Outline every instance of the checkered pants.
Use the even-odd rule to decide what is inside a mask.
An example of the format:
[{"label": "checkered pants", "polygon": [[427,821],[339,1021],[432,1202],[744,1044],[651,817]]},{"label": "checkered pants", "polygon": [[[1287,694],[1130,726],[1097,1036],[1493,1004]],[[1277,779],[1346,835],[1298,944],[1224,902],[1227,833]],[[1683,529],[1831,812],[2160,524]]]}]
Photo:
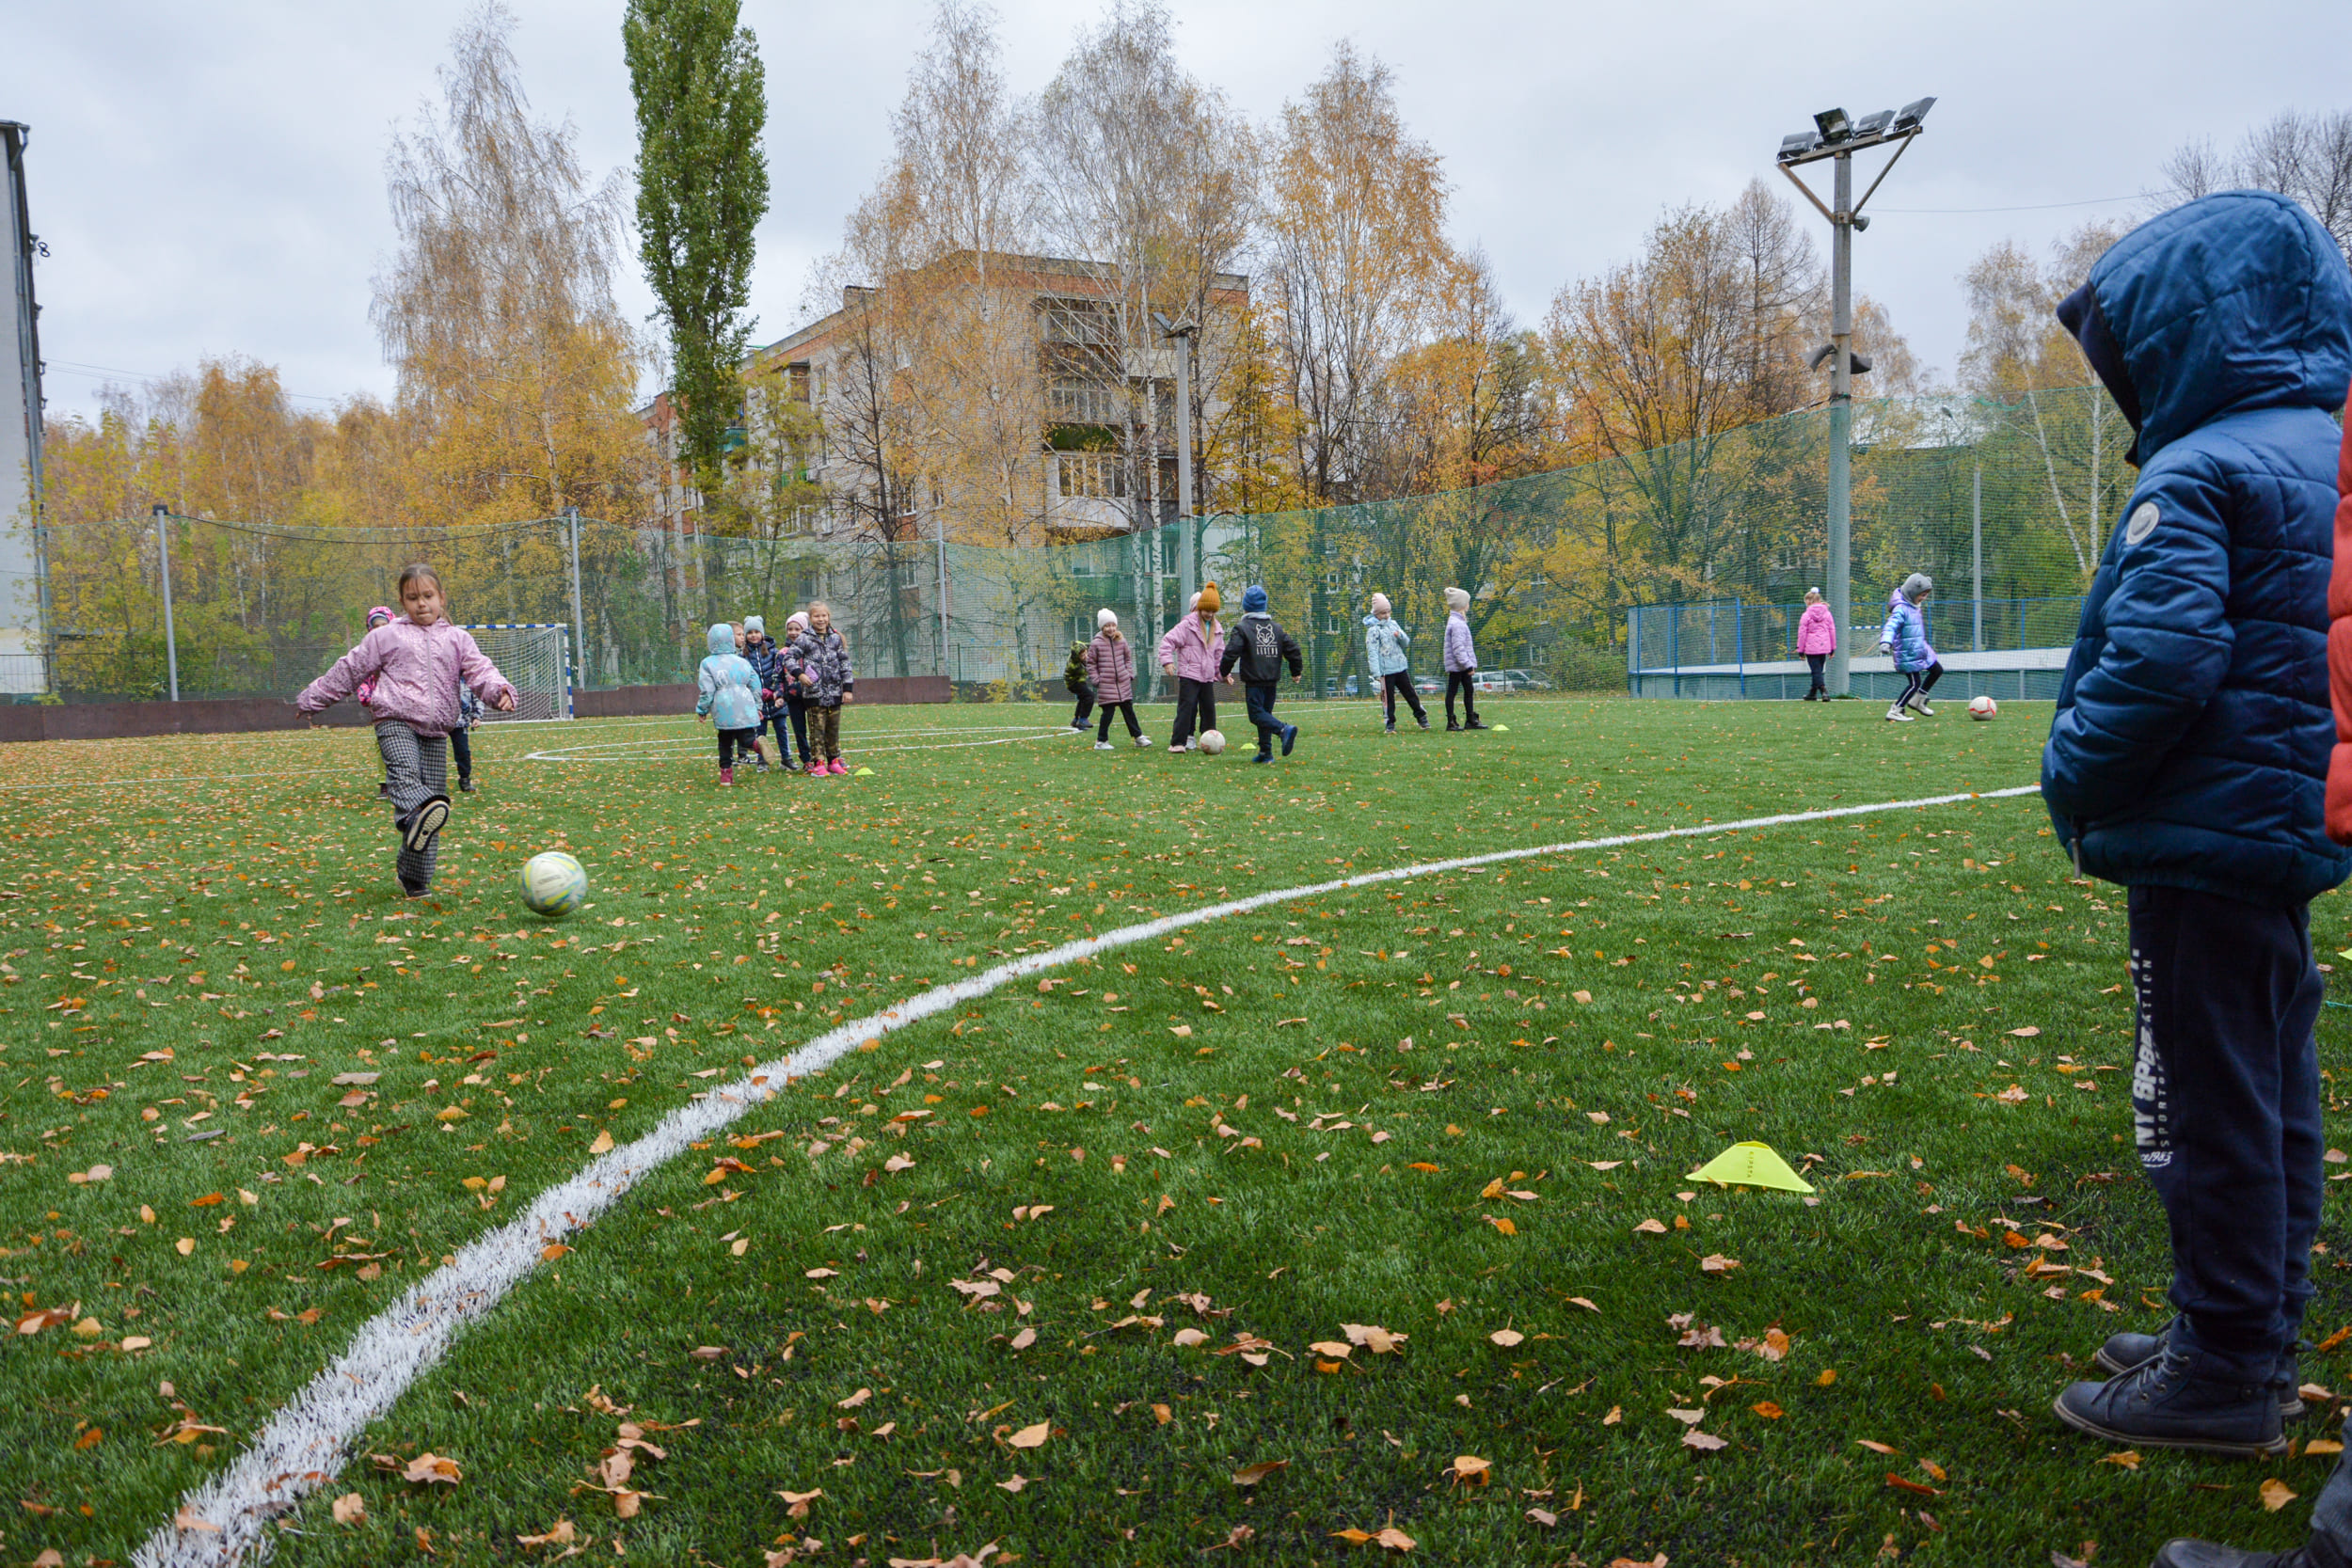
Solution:
[{"label": "checkered pants", "polygon": [[[447,794],[446,737],[421,736],[402,721],[386,720],[375,726],[376,740],[386,772],[396,828],[404,832],[412,816],[431,796]],[[397,873],[404,882],[413,886],[430,885],[437,861],[438,838],[437,834],[421,852],[407,849],[405,839],[397,856]]]}]

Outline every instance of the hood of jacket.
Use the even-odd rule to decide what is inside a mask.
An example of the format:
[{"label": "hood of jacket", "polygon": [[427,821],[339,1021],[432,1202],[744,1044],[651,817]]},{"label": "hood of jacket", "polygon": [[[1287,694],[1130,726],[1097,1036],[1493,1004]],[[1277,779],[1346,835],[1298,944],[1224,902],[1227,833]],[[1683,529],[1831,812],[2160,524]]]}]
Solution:
[{"label": "hood of jacket", "polygon": [[720,623],[710,626],[707,635],[707,644],[709,654],[713,656],[731,655],[737,653],[732,627],[728,624]]},{"label": "hood of jacket", "polygon": [[2352,379],[2352,277],[2326,230],[2291,199],[2262,191],[2233,191],[2204,197],[2154,218],[2114,245],[2092,268],[2088,281],[2058,307],[2058,314],[2137,434],[2128,460],[2142,466],[2173,440],[2222,416],[2272,407],[2338,408]]}]

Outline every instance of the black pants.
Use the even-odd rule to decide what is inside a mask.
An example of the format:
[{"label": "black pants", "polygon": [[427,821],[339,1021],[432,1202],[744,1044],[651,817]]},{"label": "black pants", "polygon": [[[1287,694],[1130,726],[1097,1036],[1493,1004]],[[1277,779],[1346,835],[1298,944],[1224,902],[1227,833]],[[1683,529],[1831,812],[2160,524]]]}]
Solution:
[{"label": "black pants", "polygon": [[1215,682],[1179,678],[1175,722],[1170,743],[1171,748],[1181,748],[1194,734],[1216,728]]},{"label": "black pants", "polygon": [[1909,672],[1906,689],[1896,705],[1899,708],[1910,704],[1915,699],[1924,700],[1945,671],[1939,660],[1921,671]]},{"label": "black pants", "polygon": [[450,731],[449,737],[451,752],[456,766],[461,784],[471,777],[472,768],[469,730],[463,726]]},{"label": "black pants", "polygon": [[1099,716],[1098,741],[1106,741],[1109,736],[1111,723],[1115,714],[1122,717],[1131,738],[1141,736],[1141,730],[1133,701],[1129,700],[1117,703],[1105,703],[1100,705]]},{"label": "black pants", "polygon": [[1457,691],[1461,696],[1466,722],[1478,723],[1478,717],[1475,710],[1473,690],[1474,672],[1454,671],[1448,673],[1448,683],[1445,703],[1449,726],[1454,723],[1454,702]]},{"label": "black pants", "polygon": [[1810,695],[1825,694],[1824,669],[1827,656],[1822,654],[1808,654],[1804,656],[1810,667],[1811,676]]},{"label": "black pants", "polygon": [[1260,756],[1270,754],[1273,742],[1281,736],[1286,726],[1274,717],[1273,711],[1279,690],[1278,685],[1250,683],[1245,686],[1246,703],[1248,720],[1258,732],[1258,749]]},{"label": "black pants", "polygon": [[758,731],[755,726],[736,729],[720,729],[717,733],[719,766],[723,769],[733,766],[739,747],[746,755],[752,752]]},{"label": "black pants", "polygon": [[[807,699],[787,694],[787,709],[794,737],[797,742],[802,762],[804,767],[811,759],[808,742],[806,713],[811,704]],[[778,734],[780,749],[784,741],[780,727]]]},{"label": "black pants", "polygon": [[1094,690],[1089,683],[1081,681],[1077,686],[1074,693],[1076,700],[1072,724],[1072,728],[1083,728],[1096,705]]},{"label": "black pants", "polygon": [[1418,722],[1426,725],[1427,716],[1407,671],[1400,671],[1384,675],[1382,694],[1385,721],[1388,727],[1394,728],[1397,699],[1401,694]]},{"label": "black pants", "polygon": [[2277,910],[2182,888],[2133,887],[2128,896],[2132,971],[2137,1004],[2138,1045],[2131,1085],[2138,1159],[2166,1211],[2173,1259],[2169,1296],[2194,1346],[2225,1359],[2249,1377],[2267,1380],[2273,1356],[2295,1339],[2310,1297],[2309,1257],[2320,1219],[2325,1143],[2314,1029],[2323,998],[2303,906]]}]

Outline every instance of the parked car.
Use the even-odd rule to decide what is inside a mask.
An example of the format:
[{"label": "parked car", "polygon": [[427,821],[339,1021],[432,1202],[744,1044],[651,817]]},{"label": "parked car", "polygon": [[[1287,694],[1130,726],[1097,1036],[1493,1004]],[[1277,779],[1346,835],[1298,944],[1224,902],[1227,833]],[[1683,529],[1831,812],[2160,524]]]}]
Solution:
[{"label": "parked car", "polygon": [[[1326,676],[1324,683],[1324,694],[1327,699],[1342,695],[1342,684],[1339,678]],[[1353,697],[1359,694],[1358,677],[1352,674],[1345,678],[1343,688],[1344,695]]]},{"label": "parked car", "polygon": [[1504,672],[1482,672],[1476,673],[1473,680],[1473,689],[1478,692],[1491,694],[1503,694],[1516,693],[1522,689],[1518,683],[1512,679]]},{"label": "parked car", "polygon": [[1500,670],[1493,673],[1499,676],[1511,679],[1520,690],[1551,690],[1554,683],[1534,671],[1523,668],[1513,667]]},{"label": "parked car", "polygon": [[1426,696],[1441,696],[1446,689],[1446,680],[1440,676],[1423,675],[1415,678],[1413,682],[1414,689],[1419,694]]}]

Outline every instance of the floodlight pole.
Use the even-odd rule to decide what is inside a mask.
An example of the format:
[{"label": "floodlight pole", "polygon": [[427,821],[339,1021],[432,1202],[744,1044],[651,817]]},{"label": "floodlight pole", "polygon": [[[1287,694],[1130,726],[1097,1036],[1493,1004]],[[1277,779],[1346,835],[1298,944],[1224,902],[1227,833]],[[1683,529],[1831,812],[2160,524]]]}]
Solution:
[{"label": "floodlight pole", "polygon": [[580,674],[576,684],[583,690],[586,687],[585,646],[580,567],[580,514],[577,506],[566,506],[564,514],[568,525],[570,586],[573,629],[573,662]]},{"label": "floodlight pole", "polygon": [[1188,604],[1199,588],[1192,509],[1193,484],[1193,461],[1190,422],[1190,368],[1196,327],[1190,321],[1163,326],[1164,334],[1177,342],[1177,407],[1176,414],[1178,470],[1177,530],[1179,554],[1180,598]]},{"label": "floodlight pole", "polygon": [[1840,151],[1834,160],[1832,375],[1828,486],[1828,594],[1839,633],[1828,662],[1827,689],[1834,697],[1850,695],[1851,539],[1851,155]]},{"label": "floodlight pole", "polygon": [[168,513],[166,504],[158,502],[153,505],[151,514],[158,542],[163,610],[166,634],[169,700],[175,704],[180,700],[177,669],[171,572],[167,532]]}]

